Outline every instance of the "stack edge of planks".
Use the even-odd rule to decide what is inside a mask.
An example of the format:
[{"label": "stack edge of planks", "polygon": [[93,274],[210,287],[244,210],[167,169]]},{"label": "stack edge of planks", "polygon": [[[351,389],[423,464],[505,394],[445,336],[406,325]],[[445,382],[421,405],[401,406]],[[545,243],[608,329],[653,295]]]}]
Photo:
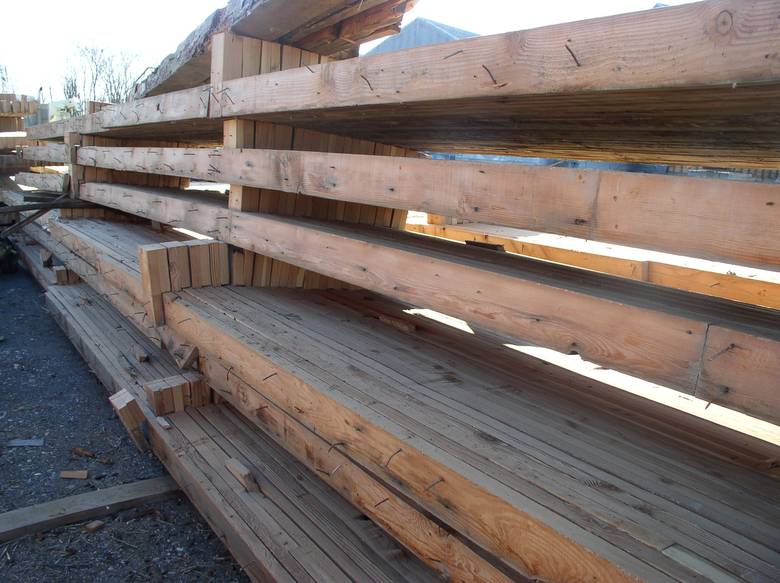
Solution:
[{"label": "stack edge of planks", "polygon": [[18,154],[22,146],[35,144],[36,142],[18,136],[17,134],[24,131],[24,118],[36,113],[38,109],[38,101],[26,96],[18,96],[12,93],[0,93],[0,176],[15,173],[29,168],[30,163],[20,159]]},{"label": "stack edge of planks", "polygon": [[[297,3],[263,3],[263,19],[209,36],[209,75],[184,75],[203,64],[180,65],[176,89],[100,109],[84,117],[31,128],[25,159],[69,165],[68,179],[47,186],[97,206],[64,209],[56,220],[28,224],[18,245],[26,263],[46,288],[51,311],[112,394],[111,401],[137,446],[153,450],[253,579],[265,581],[685,581],[780,581],[780,490],[777,486],[780,406],[780,184],[429,158],[428,151],[491,153],[764,169],[780,168],[778,35],[780,1],[712,1],[366,57],[341,59],[344,42],[388,32],[387,17],[410,7],[400,2],[365,2],[360,13],[351,2],[328,2],[330,20],[297,11]],[[534,355],[534,349],[581,358],[629,383],[566,368]],[[705,413],[669,403],[670,389],[678,402],[707,403]],[[619,253],[616,246],[652,252],[652,261]],[[71,277],[56,278],[44,262],[51,256]],[[409,211],[428,213],[430,223],[406,225]],[[8,188],[3,196],[10,205],[21,195]]]}]

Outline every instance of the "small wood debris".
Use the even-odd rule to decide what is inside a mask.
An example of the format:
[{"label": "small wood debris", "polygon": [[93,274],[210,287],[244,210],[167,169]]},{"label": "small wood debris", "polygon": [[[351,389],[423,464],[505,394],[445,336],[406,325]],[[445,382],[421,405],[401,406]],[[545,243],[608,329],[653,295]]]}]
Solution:
[{"label": "small wood debris", "polygon": [[76,447],[71,450],[71,452],[73,455],[81,457],[93,458],[97,457],[95,453],[91,451],[81,447]]},{"label": "small wood debris", "polygon": [[226,468],[243,486],[248,491],[259,491],[260,488],[250,470],[238,460],[234,458],[229,458],[225,463]]},{"label": "small wood debris", "polygon": [[62,479],[78,479],[83,480],[88,478],[88,470],[64,470],[60,472],[59,477]]},{"label": "small wood debris", "polygon": [[95,520],[86,524],[84,527],[85,530],[90,533],[94,533],[100,530],[105,526],[105,522],[99,520]]},{"label": "small wood debris", "polygon": [[13,439],[7,442],[6,445],[8,447],[42,447],[44,444],[44,438],[33,438],[31,439]]}]

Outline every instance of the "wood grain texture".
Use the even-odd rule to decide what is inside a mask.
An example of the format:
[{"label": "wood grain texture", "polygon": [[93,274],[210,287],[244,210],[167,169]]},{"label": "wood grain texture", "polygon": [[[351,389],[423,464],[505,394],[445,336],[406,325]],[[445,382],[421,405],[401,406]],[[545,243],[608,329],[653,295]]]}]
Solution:
[{"label": "wood grain texture", "polygon": [[[148,424],[150,440],[154,451],[251,578],[258,581],[373,581],[388,583],[396,581],[432,582],[436,580],[432,571],[407,554],[392,540],[363,519],[357,510],[263,434],[251,429],[246,421],[224,406],[187,411],[168,417],[168,429],[163,428],[144,404],[141,409]],[[133,332],[123,327],[121,316],[111,310],[100,297],[84,286],[73,294],[57,293],[50,298],[55,314],[81,352],[107,378],[107,385],[127,380],[128,372],[112,368],[112,363],[127,359],[127,340]],[[262,480],[263,494],[247,493],[233,480],[224,463],[231,458],[238,460]],[[80,297],[89,297],[89,305],[79,306]],[[139,388],[135,385],[128,391],[139,397]],[[164,361],[165,355],[154,352]],[[91,334],[96,327],[100,333]]]},{"label": "wood grain texture", "polygon": [[428,212],[463,219],[597,240],[746,265],[780,266],[780,245],[773,229],[780,219],[780,185],[636,173],[432,160],[310,151],[306,152],[227,148],[221,150],[153,148],[80,148],[78,158],[83,165],[119,169],[142,168],[150,172],[211,180],[223,180],[246,187],[266,188],[342,201]]},{"label": "wood grain texture", "polygon": [[721,272],[660,261],[646,258],[647,254],[641,249],[625,249],[617,256],[607,248],[593,246],[590,240],[570,239],[560,242],[537,232],[498,227],[481,223],[447,225],[408,223],[405,230],[464,242],[477,241],[499,245],[509,252],[622,277],[739,302],[780,309],[780,283],[761,278]]},{"label": "wood grain texture", "polygon": [[[38,139],[61,135],[65,130],[140,137],[149,132],[219,141],[220,123],[210,125],[205,116],[247,117],[417,149],[587,159],[759,168],[780,168],[777,104],[780,94],[776,25],[780,7],[777,0],[715,0],[463,41],[381,55],[325,63],[227,81],[218,94],[201,99],[208,87],[187,90],[173,111],[169,104],[140,100],[60,126],[35,126],[29,136]],[[149,125],[175,119],[179,125]],[[198,105],[213,103],[210,113]]]},{"label": "wood grain texture", "polygon": [[[332,443],[348,443],[350,455],[355,456],[374,470],[381,467],[401,448],[404,454],[394,456],[392,465],[382,469],[413,488],[413,496],[425,498],[429,508],[436,507],[435,514],[442,516],[442,511],[452,500],[453,510],[444,513],[450,523],[452,515],[463,517],[457,522],[458,530],[484,547],[504,557],[523,573],[538,576],[554,581],[576,580],[594,573],[606,581],[634,580],[631,576],[576,542],[582,540],[598,546],[599,542],[579,528],[567,529],[567,537],[556,533],[536,512],[548,519],[553,519],[547,511],[529,500],[515,506],[483,488],[458,473],[420,453],[412,442],[400,440],[385,428],[377,427],[378,417],[365,417],[334,401],[334,391],[327,396],[282,368],[265,361],[245,343],[230,334],[224,326],[214,326],[190,309],[191,302],[184,298],[165,305],[172,317],[183,323],[176,328],[192,342],[197,335],[204,353],[212,354],[231,365],[238,378],[247,380],[254,386],[263,386],[263,394],[310,427],[316,423],[317,431]],[[435,481],[438,475],[444,479],[435,493],[425,492],[425,487]],[[571,559],[561,563],[548,551],[554,547]],[[623,559],[641,572],[643,568],[619,551]],[[261,379],[269,375],[264,384]]]},{"label": "wood grain texture", "polygon": [[[729,322],[729,326],[760,336],[777,337],[776,314],[764,310],[720,304],[710,299],[667,290],[645,288],[641,284],[617,279],[603,280],[596,274],[569,272],[563,268],[454,244],[370,229],[228,210],[204,198],[114,185],[87,184],[82,197],[93,202],[138,213],[165,223],[173,217],[183,217],[187,228],[216,232],[220,239],[230,244],[421,306],[434,309],[564,353],[575,352],[587,360],[694,394],[708,324]],[[777,419],[780,412],[771,408],[754,410],[752,414],[767,419]],[[753,380],[746,377],[745,384],[751,387]]]},{"label": "wood grain texture", "polygon": [[6,512],[0,515],[0,541],[5,542],[13,539],[65,525],[113,514],[122,510],[161,500],[176,494],[178,487],[170,477],[164,476],[97,490]]},{"label": "wood grain texture", "polygon": [[707,340],[702,359],[702,367],[695,394],[700,398],[742,411],[771,410],[780,410],[780,341],[766,338],[758,338],[736,331],[717,326],[710,326],[707,332]]},{"label": "wood grain texture", "polygon": [[[564,475],[595,452],[574,434],[602,427],[602,416],[615,414],[618,405],[571,403],[569,421],[555,417],[563,411],[547,403],[557,389],[571,392],[573,378],[556,388],[550,376],[556,372],[539,364],[532,374],[512,357],[478,349],[480,335],[454,334],[449,342],[442,341],[453,353],[429,358],[435,333],[423,329],[411,336],[355,311],[351,316],[316,296],[286,291],[221,288],[195,291],[179,297],[167,296],[169,309],[183,335],[201,343],[202,352],[212,361],[206,372],[234,404],[285,440],[288,423],[280,423],[276,406],[338,446],[338,450],[407,492],[451,526],[513,562],[514,551],[503,544],[498,552],[489,542],[527,540],[520,553],[527,558],[536,553],[535,537],[550,538],[544,557],[531,563],[538,569],[548,567],[560,542],[543,529],[527,539],[513,528],[524,521],[491,519],[493,511],[508,519],[517,510],[533,514],[538,510],[524,495],[540,502],[541,491],[516,496],[521,483],[540,480],[553,463]],[[661,492],[635,474],[645,454],[639,450],[666,442],[661,432],[652,431],[641,438],[625,426],[608,431],[602,436],[612,453],[601,458],[611,476],[599,475],[610,512],[596,503],[580,480],[572,482],[572,489],[561,497],[573,503],[564,510],[549,498],[546,507],[570,518],[583,508],[657,549],[643,558],[673,578],[687,579],[669,563],[650,558],[664,548],[666,536],[681,542],[681,534],[639,524],[674,516],[652,509],[658,497],[633,518],[611,514],[617,499],[629,505],[628,514],[636,513],[637,490],[621,480]],[[538,439],[547,430],[560,447],[542,453],[533,446],[526,455],[543,457],[536,472],[508,452],[520,445],[510,437],[511,429],[486,426],[499,420]],[[499,478],[506,489],[492,491],[490,476],[499,477],[464,451],[471,450],[507,470]],[[623,540],[612,539],[591,520],[586,528],[637,557],[642,551]],[[682,445],[654,458],[669,472],[687,446]],[[497,396],[511,394],[539,407],[540,418],[532,420],[525,404],[512,405]],[[697,490],[692,499],[702,502],[704,478],[676,476]],[[558,490],[567,479],[562,477],[543,488],[548,492]],[[558,532],[577,539],[576,532],[556,521]],[[550,580],[576,580],[574,573],[561,571]],[[689,470],[704,458],[694,455],[681,465]],[[738,479],[730,496],[742,499],[744,491]],[[472,360],[495,368],[467,371]],[[625,418],[637,422],[637,409],[625,408]],[[722,565],[724,558],[706,551],[708,559]],[[465,462],[451,475],[440,464],[454,468],[458,460]],[[570,496],[587,496],[592,502],[575,503]],[[299,451],[312,463],[316,463],[301,443]],[[590,560],[578,559],[578,566],[589,570]],[[561,451],[573,458],[552,462]],[[625,447],[633,450],[625,458],[616,451]],[[336,460],[320,467],[326,471],[338,465]],[[681,525],[702,520],[688,515]],[[496,498],[507,500],[516,510],[503,506]],[[527,385],[539,380],[538,393]],[[518,375],[514,383],[504,375]],[[729,463],[715,462],[723,470]],[[497,497],[483,496],[480,489]]]}]

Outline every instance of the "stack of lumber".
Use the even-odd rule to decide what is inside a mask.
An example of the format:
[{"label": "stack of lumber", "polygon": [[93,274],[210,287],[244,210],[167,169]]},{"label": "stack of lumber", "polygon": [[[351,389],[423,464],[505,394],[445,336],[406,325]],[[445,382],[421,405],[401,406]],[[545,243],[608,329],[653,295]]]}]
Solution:
[{"label": "stack of lumber", "polygon": [[[153,450],[255,580],[390,581],[442,578],[455,581],[775,581],[780,579],[779,451],[780,447],[779,184],[425,158],[424,150],[491,152],[768,169],[779,167],[777,0],[713,1],[347,60],[300,39],[327,38],[320,23],[392,3],[306,3],[257,3],[252,35],[234,23],[208,39],[209,73],[197,83],[33,130],[43,143],[25,148],[23,157],[69,165],[62,189],[97,209],[73,208],[46,225],[27,225],[19,250],[45,286],[51,309],[113,395],[112,402],[135,444]],[[620,375],[622,386],[528,353],[539,349]],[[35,248],[45,248],[71,274],[54,285]],[[431,223],[407,227],[407,212],[430,213]],[[674,400],[703,404],[701,413],[676,405]],[[196,185],[192,180],[227,184],[227,191]]]},{"label": "stack of lumber", "polygon": [[[139,409],[148,440],[169,471],[234,554],[246,572],[258,580],[299,581],[433,581],[430,573],[420,562],[408,556],[381,531],[308,470],[268,438],[252,430],[246,421],[225,405],[213,405],[157,418],[145,403],[142,384],[178,372],[171,358],[138,332],[87,285],[51,287],[46,297],[50,310],[106,387],[116,395],[124,394],[123,407],[131,403]],[[142,363],[134,356],[140,347],[149,357]],[[249,477],[239,478],[232,468],[246,469]],[[256,487],[248,490],[244,484],[250,478]]]},{"label": "stack of lumber", "polygon": [[12,132],[23,131],[24,127],[23,118],[36,113],[38,109],[38,102],[34,99],[25,95],[19,96],[12,93],[0,93],[0,132]]},{"label": "stack of lumber", "polygon": [[[38,102],[26,96],[20,96],[10,93],[0,93],[0,175],[13,174],[30,166],[30,164],[23,161],[16,154],[23,146],[36,144],[35,142],[19,136],[14,133],[24,131],[24,117],[36,113],[38,106]],[[15,134],[8,135],[3,134],[12,132]]]}]

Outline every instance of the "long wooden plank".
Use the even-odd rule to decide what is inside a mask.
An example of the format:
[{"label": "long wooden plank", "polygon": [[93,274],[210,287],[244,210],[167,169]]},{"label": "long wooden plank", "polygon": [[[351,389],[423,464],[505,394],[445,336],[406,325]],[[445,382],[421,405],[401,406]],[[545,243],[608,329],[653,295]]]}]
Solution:
[{"label": "long wooden plank", "polygon": [[[221,134],[221,123],[196,123],[207,119],[211,89],[209,85],[202,85],[197,87],[172,92],[118,104],[112,104],[97,112],[53,123],[30,126],[27,131],[28,137],[36,139],[50,139],[63,137],[69,133],[88,134],[104,133],[113,127],[138,126],[148,126],[152,124],[163,124],[162,128],[157,128],[157,138],[162,130],[162,135],[168,135],[176,139],[180,137],[183,141],[190,132],[195,136]],[[25,158],[34,159],[34,153],[42,155],[48,152],[33,149]],[[39,159],[57,161],[61,160],[44,157]],[[53,144],[42,148],[53,148],[58,145]],[[156,131],[151,130],[152,138]],[[174,127],[170,124],[180,122]]]},{"label": "long wooden plank", "polygon": [[64,163],[70,162],[70,149],[66,144],[50,143],[49,144],[36,146],[27,146],[22,149],[22,156],[24,160]]},{"label": "long wooden plank", "polygon": [[191,132],[220,136],[221,124],[209,126],[204,116],[250,117],[420,149],[490,152],[537,156],[701,164],[720,167],[780,168],[776,107],[780,86],[774,57],[778,0],[713,0],[692,4],[419,48],[395,53],[327,63],[228,81],[216,95],[206,86],[182,91],[179,102],[137,100],[60,126],[34,126],[29,133],[34,139],[62,135],[63,130],[90,133],[122,128],[123,132]]},{"label": "long wooden plank", "polygon": [[168,476],[164,476],[97,490],[7,512],[0,515],[0,542],[6,541],[65,525],[113,514],[120,511],[147,503],[161,500],[178,493],[178,487],[175,481]]},{"label": "long wooden plank", "polygon": [[588,240],[551,236],[541,233],[493,226],[480,223],[449,225],[407,223],[406,229],[410,231],[465,242],[472,241],[501,246],[508,252],[574,266],[618,276],[745,303],[780,309],[780,278],[771,278],[772,274],[765,271],[743,270],[737,273],[725,266],[719,272],[713,264],[684,260],[686,264],[672,262],[673,258],[669,256],[664,260],[637,248],[622,248],[618,251],[612,246],[607,246]]},{"label": "long wooden plank", "polygon": [[18,173],[15,178],[15,182],[20,185],[28,186],[44,190],[56,192],[64,192],[68,190],[69,180],[69,175],[62,173],[28,173]]},{"label": "long wooden plank", "polygon": [[[772,121],[778,90],[778,72],[771,56],[776,53],[777,0],[713,0],[689,5],[621,15],[336,62],[310,68],[234,80],[224,84],[221,115],[252,116],[320,129],[330,123],[346,134],[369,139],[383,131],[390,142],[413,147],[514,152],[535,155],[561,156],[617,159],[622,149],[624,160],[639,159],[672,161],[675,156],[715,164],[726,161],[759,166],[779,166],[776,118]],[[353,115],[355,106],[366,109],[360,116]],[[767,87],[749,87],[754,83],[767,83]],[[706,128],[698,125],[706,120],[712,124]],[[582,99],[569,97],[581,92]]]},{"label": "long wooden plank", "polygon": [[[584,359],[695,394],[710,325],[714,324],[767,341],[780,350],[776,312],[721,303],[710,299],[592,274],[432,239],[388,231],[235,211],[200,197],[123,186],[90,183],[84,185],[82,198],[166,223],[176,219],[178,225],[200,232],[208,232],[228,243],[421,306],[431,308],[560,352],[580,354]],[[758,389],[756,376],[747,372],[718,397],[717,402],[769,420],[780,419],[780,396]],[[745,400],[732,400],[732,391],[757,397],[748,410]],[[749,356],[736,350],[733,357]]]},{"label": "long wooden plank", "polygon": [[148,172],[228,182],[253,187],[307,194],[330,199],[419,211],[476,221],[653,249],[679,254],[760,266],[780,266],[780,242],[773,231],[780,218],[780,185],[636,173],[435,160],[367,155],[250,149],[94,148],[84,147],[78,151],[79,164],[121,170],[143,169]]},{"label": "long wooden plank", "polygon": [[227,115],[237,115],[384,104],[408,104],[415,101],[478,99],[494,100],[509,96],[583,91],[609,91],[669,87],[778,81],[778,74],[772,59],[763,58],[767,51],[776,50],[775,21],[779,6],[777,0],[718,0],[691,5],[632,13],[500,35],[481,37],[359,59],[331,62],[326,65],[230,81],[225,84],[231,97],[220,96]]}]

